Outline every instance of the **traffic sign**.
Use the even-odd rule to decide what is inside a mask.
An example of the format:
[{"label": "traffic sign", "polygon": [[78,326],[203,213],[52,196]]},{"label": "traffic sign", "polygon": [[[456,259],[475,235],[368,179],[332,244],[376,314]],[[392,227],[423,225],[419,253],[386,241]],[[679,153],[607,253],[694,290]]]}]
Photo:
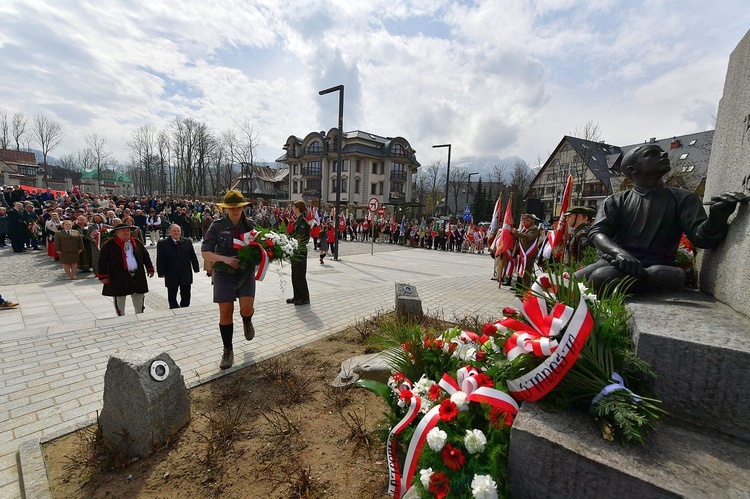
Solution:
[{"label": "traffic sign", "polygon": [[380,216],[381,214],[381,216],[385,214],[385,208],[383,207],[379,207],[377,211]]},{"label": "traffic sign", "polygon": [[375,212],[379,210],[380,204],[378,198],[373,197],[372,199],[371,197],[368,203],[370,213],[371,212]]}]

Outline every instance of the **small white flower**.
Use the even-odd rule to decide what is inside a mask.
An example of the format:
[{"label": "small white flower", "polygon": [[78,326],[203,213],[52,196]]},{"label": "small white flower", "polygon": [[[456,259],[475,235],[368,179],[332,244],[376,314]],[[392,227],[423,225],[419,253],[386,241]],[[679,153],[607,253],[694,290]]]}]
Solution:
[{"label": "small white flower", "polygon": [[433,472],[432,468],[426,468],[428,469],[423,469],[419,471],[420,476],[420,480],[425,489],[428,489],[429,487],[431,475],[433,474]]},{"label": "small white flower", "polygon": [[427,442],[430,448],[435,452],[440,452],[443,448],[447,439],[447,433],[441,430],[437,427],[435,427],[427,433]]},{"label": "small white flower", "polygon": [[414,391],[421,396],[425,396],[429,391],[430,387],[436,384],[436,383],[428,378],[424,375],[423,375],[414,386]]},{"label": "small white flower", "polygon": [[482,431],[477,429],[471,430],[466,430],[466,434],[464,440],[464,444],[467,450],[471,454],[477,454],[483,452],[487,441],[485,436]]},{"label": "small white flower", "polygon": [[420,397],[421,403],[420,409],[420,413],[425,414],[431,409],[434,405],[433,401],[426,397]]},{"label": "small white flower", "polygon": [[582,283],[578,282],[578,287],[581,294],[585,301],[592,302],[597,302],[598,299],[595,293],[594,293]]},{"label": "small white flower", "polygon": [[477,499],[497,499],[498,495],[496,489],[497,485],[490,475],[475,475],[471,482],[471,486],[473,497]]},{"label": "small white flower", "polygon": [[459,411],[465,411],[469,409],[469,404],[467,400],[467,395],[463,392],[459,391],[451,395],[450,399],[457,407]]}]

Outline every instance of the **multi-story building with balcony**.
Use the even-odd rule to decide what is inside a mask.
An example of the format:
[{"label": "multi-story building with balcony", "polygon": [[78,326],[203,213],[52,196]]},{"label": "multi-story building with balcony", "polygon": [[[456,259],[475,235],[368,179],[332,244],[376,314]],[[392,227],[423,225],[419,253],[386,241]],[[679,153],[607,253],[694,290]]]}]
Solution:
[{"label": "multi-story building with balcony", "polygon": [[[412,178],[420,165],[408,141],[402,137],[384,137],[361,131],[351,131],[343,133],[340,197],[341,205],[346,205],[354,216],[361,216],[367,208],[368,200],[374,197],[383,205],[395,205],[404,204],[412,198]],[[338,127],[326,132],[311,132],[301,139],[293,135],[288,138],[283,148],[287,152],[275,161],[289,165],[289,188],[291,200],[302,199],[313,206],[335,205],[337,190],[338,160]]]}]

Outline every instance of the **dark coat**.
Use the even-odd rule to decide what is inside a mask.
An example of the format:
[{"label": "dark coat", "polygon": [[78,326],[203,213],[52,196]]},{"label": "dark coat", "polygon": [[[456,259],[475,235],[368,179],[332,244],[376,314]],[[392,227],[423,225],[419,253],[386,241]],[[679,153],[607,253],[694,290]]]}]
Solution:
[{"label": "dark coat", "polygon": [[124,256],[124,250],[115,237],[104,243],[100,251],[97,276],[99,279],[108,278],[110,283],[103,285],[102,296],[125,296],[134,293],[148,293],[148,286],[145,272],[153,273],[154,269],[149,253],[140,241],[132,237],[130,240],[133,245],[134,253],[138,265],[135,275],[131,276],[126,267]]},{"label": "dark coat", "polygon": [[193,279],[193,272],[199,272],[199,263],[192,242],[185,237],[181,237],[176,245],[171,237],[160,240],[157,244],[157,260],[156,267],[158,276],[165,278],[165,287],[192,285]]}]

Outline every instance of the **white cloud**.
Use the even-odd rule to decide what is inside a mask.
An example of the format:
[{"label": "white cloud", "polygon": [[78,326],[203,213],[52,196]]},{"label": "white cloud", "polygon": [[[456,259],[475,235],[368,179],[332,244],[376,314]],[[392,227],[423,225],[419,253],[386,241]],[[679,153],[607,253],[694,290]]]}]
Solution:
[{"label": "white cloud", "polygon": [[518,2],[397,1],[387,0],[322,2],[261,0],[212,2],[188,0],[182,2],[113,0],[95,5],[71,1],[5,0],[0,7],[4,25],[0,37],[0,108],[29,115],[44,111],[62,123],[66,136],[56,155],[84,147],[84,135],[96,133],[105,139],[122,162],[127,161],[126,143],[133,131],[144,124],[162,128],[179,115],[205,122],[218,133],[247,119],[261,130],[259,156],[269,161],[279,156],[286,137],[337,127],[337,98],[317,95],[320,89],[345,84],[344,128],[407,138],[424,165],[445,155],[432,144],[452,142],[454,156],[518,155],[530,163],[556,146],[562,136],[591,119],[599,123],[606,140],[617,143],[698,131],[718,104],[729,53],[748,29],[750,12],[740,0],[708,3],[687,0],[677,8],[670,2],[646,0],[635,2],[565,0]]}]

